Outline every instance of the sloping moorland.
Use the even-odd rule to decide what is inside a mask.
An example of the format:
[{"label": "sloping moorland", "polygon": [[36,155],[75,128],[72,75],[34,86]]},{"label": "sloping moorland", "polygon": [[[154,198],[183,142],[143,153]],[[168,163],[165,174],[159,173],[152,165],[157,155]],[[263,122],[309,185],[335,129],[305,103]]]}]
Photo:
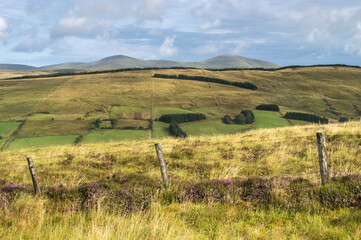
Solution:
[{"label": "sloping moorland", "polygon": [[[158,122],[150,124],[149,120],[159,118],[162,114],[177,113],[202,113],[207,115],[207,120],[185,124],[181,127],[188,130],[190,135],[208,135],[227,134],[254,128],[289,126],[291,124],[304,124],[304,122],[294,121],[289,122],[282,118],[282,114],[266,112],[255,112],[256,120],[252,125],[226,125],[221,122],[221,118],[226,114],[234,116],[244,109],[254,109],[258,104],[270,103],[279,105],[282,113],[292,111],[309,113],[330,118],[331,122],[336,122],[339,117],[359,119],[361,109],[361,69],[356,67],[338,66],[320,66],[316,67],[288,68],[274,71],[251,70],[215,71],[196,69],[164,69],[111,72],[94,74],[71,75],[56,77],[16,79],[0,79],[0,124],[6,124],[10,121],[24,121],[12,136],[0,132],[4,149],[16,149],[20,146],[36,147],[43,140],[33,137],[55,136],[46,138],[48,145],[68,144],[87,142],[97,139],[107,141],[157,138],[170,135],[165,124]],[[222,79],[228,82],[249,82],[257,86],[256,91],[217,83],[178,79],[155,78],[153,74],[199,76]],[[101,130],[94,129],[94,121],[99,118],[117,120],[117,124],[112,127],[109,121],[102,121]],[[133,131],[134,134],[124,134],[121,130]]]}]

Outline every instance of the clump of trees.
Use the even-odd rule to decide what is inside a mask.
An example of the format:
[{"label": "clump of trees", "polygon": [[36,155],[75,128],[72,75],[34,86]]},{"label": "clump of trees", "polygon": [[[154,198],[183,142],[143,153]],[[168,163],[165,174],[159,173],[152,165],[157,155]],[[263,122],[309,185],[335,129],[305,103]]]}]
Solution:
[{"label": "clump of trees", "polygon": [[187,113],[185,114],[167,114],[163,115],[159,118],[159,122],[160,121],[168,123],[174,122],[173,121],[177,123],[181,123],[197,121],[206,119],[206,117],[204,114],[198,113]]},{"label": "clump of trees", "polygon": [[209,82],[222,84],[235,86],[241,88],[253,90],[257,90],[257,86],[252,83],[248,82],[234,82],[222,79],[216,78],[207,77],[199,76],[190,76],[181,74],[179,75],[156,74],[155,74],[154,73],[153,77],[162,78],[174,79],[191,80],[206,82]]},{"label": "clump of trees", "polygon": [[299,112],[288,112],[285,114],[285,118],[290,119],[306,121],[316,123],[326,124],[329,123],[329,119],[312,114],[303,113]]},{"label": "clump of trees", "polygon": [[254,122],[255,118],[254,114],[253,114],[252,110],[244,110],[239,114],[238,114],[232,119],[229,115],[225,115],[222,120],[224,124],[233,124],[231,123],[240,124],[249,124]]},{"label": "clump of trees", "polygon": [[187,137],[187,134],[181,129],[177,123],[178,122],[172,121],[169,126],[169,130],[172,136],[179,138],[178,137],[184,138]]},{"label": "clump of trees", "polygon": [[259,105],[255,108],[258,110],[274,111],[278,111],[280,110],[278,105],[274,104],[262,104],[260,105]]}]

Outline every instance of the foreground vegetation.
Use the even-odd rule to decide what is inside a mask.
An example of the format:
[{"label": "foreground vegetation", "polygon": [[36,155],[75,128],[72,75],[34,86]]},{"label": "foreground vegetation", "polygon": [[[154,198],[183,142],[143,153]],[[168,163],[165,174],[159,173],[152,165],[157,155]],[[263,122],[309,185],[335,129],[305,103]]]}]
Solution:
[{"label": "foreground vegetation", "polygon": [[[5,239],[107,239],[111,238],[150,239],[355,239],[361,238],[361,200],[361,176],[361,122],[352,122],[343,124],[317,125],[256,130],[227,136],[205,137],[190,137],[186,139],[176,139],[166,138],[161,140],[171,183],[168,189],[162,189],[158,163],[154,149],[154,140],[97,144],[80,144],[76,146],[68,146],[0,152],[2,178],[0,190],[0,238]],[[324,188],[320,186],[316,141],[315,134],[318,130],[326,133],[332,183]],[[31,183],[25,156],[33,156],[42,190],[41,196],[33,198]]]}]

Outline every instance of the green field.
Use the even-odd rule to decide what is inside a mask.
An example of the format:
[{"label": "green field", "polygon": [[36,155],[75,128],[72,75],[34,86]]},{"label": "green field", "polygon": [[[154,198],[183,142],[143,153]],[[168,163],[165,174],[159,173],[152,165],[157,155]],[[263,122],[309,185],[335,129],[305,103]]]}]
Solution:
[{"label": "green field", "polygon": [[82,143],[87,143],[112,142],[128,140],[143,140],[147,139],[150,135],[150,132],[145,130],[97,130],[89,133],[84,136],[81,142]]},{"label": "green field", "polygon": [[6,149],[8,151],[17,150],[15,149],[32,148],[39,148],[53,146],[65,145],[69,145],[73,144],[78,135],[60,135],[58,136],[50,136],[36,137],[32,137],[16,138],[10,143]]},{"label": "green field", "polygon": [[10,134],[16,130],[21,123],[17,122],[0,122],[0,136],[4,137],[2,138],[10,136]]},{"label": "green field", "polygon": [[154,121],[153,124],[153,138],[162,138],[170,136],[169,128],[169,124],[167,123],[162,122],[158,121]]},{"label": "green field", "polygon": [[0,139],[0,147],[1,147],[3,143],[5,140],[6,139]]},{"label": "green field", "polygon": [[240,131],[243,131],[250,128],[252,126],[248,125],[227,124],[223,124],[221,120],[203,120],[201,121],[188,123],[180,124],[181,129],[184,131],[190,136],[204,135],[207,136],[215,135],[230,134]]},{"label": "green field", "polygon": [[282,116],[279,112],[267,111],[256,110],[252,110],[255,116],[256,126],[257,129],[264,128],[274,128],[281,127],[290,126],[290,123],[284,118]]}]

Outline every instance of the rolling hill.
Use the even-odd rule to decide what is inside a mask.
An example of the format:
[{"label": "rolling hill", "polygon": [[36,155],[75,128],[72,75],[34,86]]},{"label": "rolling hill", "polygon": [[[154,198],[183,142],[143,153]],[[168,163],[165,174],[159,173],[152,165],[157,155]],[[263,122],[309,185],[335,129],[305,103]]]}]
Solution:
[{"label": "rolling hill", "polygon": [[32,70],[36,69],[43,70],[51,70],[74,69],[108,69],[131,68],[150,68],[157,67],[161,68],[172,67],[181,67],[204,68],[212,69],[213,68],[277,68],[282,67],[277,64],[265,61],[246,58],[238,56],[226,55],[216,57],[200,62],[185,62],[162,60],[142,60],[122,55],[115,55],[96,61],[88,63],[74,62],[64,63],[39,67],[39,68],[23,65],[15,65],[7,64],[0,65],[0,69]]},{"label": "rolling hill", "polygon": [[0,70],[35,70],[38,68],[31,66],[27,65],[15,64],[0,64]]}]

